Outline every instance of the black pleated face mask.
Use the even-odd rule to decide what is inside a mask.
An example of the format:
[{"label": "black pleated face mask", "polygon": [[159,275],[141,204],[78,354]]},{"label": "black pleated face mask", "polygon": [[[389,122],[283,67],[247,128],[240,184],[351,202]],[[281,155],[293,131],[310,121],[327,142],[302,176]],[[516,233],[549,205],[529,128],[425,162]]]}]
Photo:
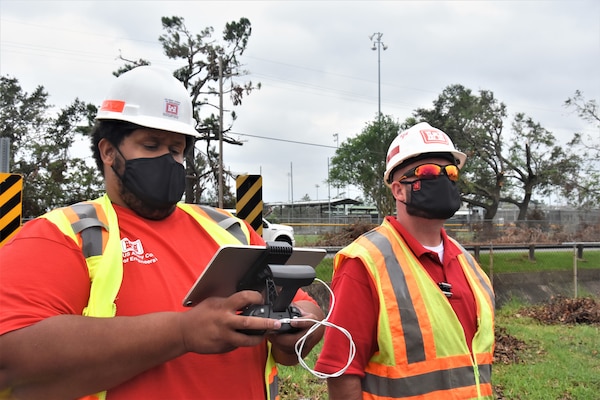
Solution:
[{"label": "black pleated face mask", "polygon": [[113,169],[122,182],[122,184],[147,206],[159,209],[164,209],[175,205],[181,198],[185,189],[185,170],[182,164],[176,161],[170,153],[159,157],[149,158],[125,159],[125,169],[122,175]]},{"label": "black pleated face mask", "polygon": [[460,207],[461,203],[460,194],[457,185],[446,176],[440,176],[433,179],[422,179],[411,182],[399,182],[411,186],[410,200],[406,203],[407,209],[407,214],[415,216],[430,219],[447,219],[453,216]]}]

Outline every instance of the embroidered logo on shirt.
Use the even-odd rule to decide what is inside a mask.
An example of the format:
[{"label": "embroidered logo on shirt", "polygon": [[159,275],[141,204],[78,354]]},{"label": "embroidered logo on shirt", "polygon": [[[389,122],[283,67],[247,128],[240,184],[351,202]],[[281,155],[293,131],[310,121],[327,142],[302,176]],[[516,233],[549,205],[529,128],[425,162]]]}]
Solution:
[{"label": "embroidered logo on shirt", "polygon": [[154,263],[158,261],[157,257],[151,252],[146,252],[143,247],[141,240],[139,239],[132,241],[128,238],[124,238],[121,240],[122,256],[122,260],[123,264],[130,262],[136,262],[140,264],[150,264]]}]

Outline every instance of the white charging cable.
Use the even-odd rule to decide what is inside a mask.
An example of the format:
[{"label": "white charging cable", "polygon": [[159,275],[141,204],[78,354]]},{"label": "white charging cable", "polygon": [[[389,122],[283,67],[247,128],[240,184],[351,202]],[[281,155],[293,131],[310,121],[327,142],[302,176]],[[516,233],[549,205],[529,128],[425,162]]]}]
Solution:
[{"label": "white charging cable", "polygon": [[[309,321],[314,323],[300,339],[296,342],[295,351],[299,362],[305,369],[318,378],[324,379],[341,376],[349,367],[354,358],[356,350],[354,341],[350,333],[344,328],[336,325],[328,321],[335,304],[335,297],[333,292],[329,286],[325,282],[318,278],[314,279],[324,285],[329,291],[331,298],[329,311],[325,319],[321,321],[308,318],[294,318],[295,321]],[[302,354],[306,340],[310,334],[311,334],[321,326],[330,327],[335,328],[342,332],[349,340],[349,351],[347,363],[343,368],[336,372],[331,374],[328,374],[316,371],[309,367],[303,359]]]}]

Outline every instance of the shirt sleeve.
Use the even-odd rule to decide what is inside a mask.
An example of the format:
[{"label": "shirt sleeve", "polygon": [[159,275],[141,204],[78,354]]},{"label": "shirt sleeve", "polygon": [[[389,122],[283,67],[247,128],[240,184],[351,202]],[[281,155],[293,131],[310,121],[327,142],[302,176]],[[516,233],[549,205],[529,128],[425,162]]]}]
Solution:
[{"label": "shirt sleeve", "polygon": [[[366,269],[359,259],[346,259],[335,273],[332,283],[332,288],[335,298],[329,322],[346,329],[351,335],[356,347],[356,354],[345,374],[357,375],[364,378],[364,369],[372,355],[377,349],[377,324],[379,312],[379,303],[377,294]],[[323,347],[315,367],[317,371],[330,374],[337,372],[345,366],[348,360],[349,348],[349,339],[336,328],[328,327],[325,334]]]},{"label": "shirt sleeve", "polygon": [[73,240],[63,235],[57,227],[46,219],[36,219],[25,224],[13,239],[12,239],[0,249],[0,334],[28,326],[50,317],[63,314],[81,314],[86,306],[89,298],[90,282],[86,263],[81,250]]}]

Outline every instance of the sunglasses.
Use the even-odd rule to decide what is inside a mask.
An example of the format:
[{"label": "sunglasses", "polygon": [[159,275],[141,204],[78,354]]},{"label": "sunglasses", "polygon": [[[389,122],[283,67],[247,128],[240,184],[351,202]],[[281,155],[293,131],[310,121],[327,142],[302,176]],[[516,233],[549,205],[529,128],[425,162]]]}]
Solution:
[{"label": "sunglasses", "polygon": [[459,175],[459,168],[455,165],[449,165],[443,166],[436,164],[423,164],[412,169],[406,172],[398,181],[399,182],[405,179],[413,176],[419,179],[432,179],[445,174],[450,180],[454,182],[458,181]]}]

